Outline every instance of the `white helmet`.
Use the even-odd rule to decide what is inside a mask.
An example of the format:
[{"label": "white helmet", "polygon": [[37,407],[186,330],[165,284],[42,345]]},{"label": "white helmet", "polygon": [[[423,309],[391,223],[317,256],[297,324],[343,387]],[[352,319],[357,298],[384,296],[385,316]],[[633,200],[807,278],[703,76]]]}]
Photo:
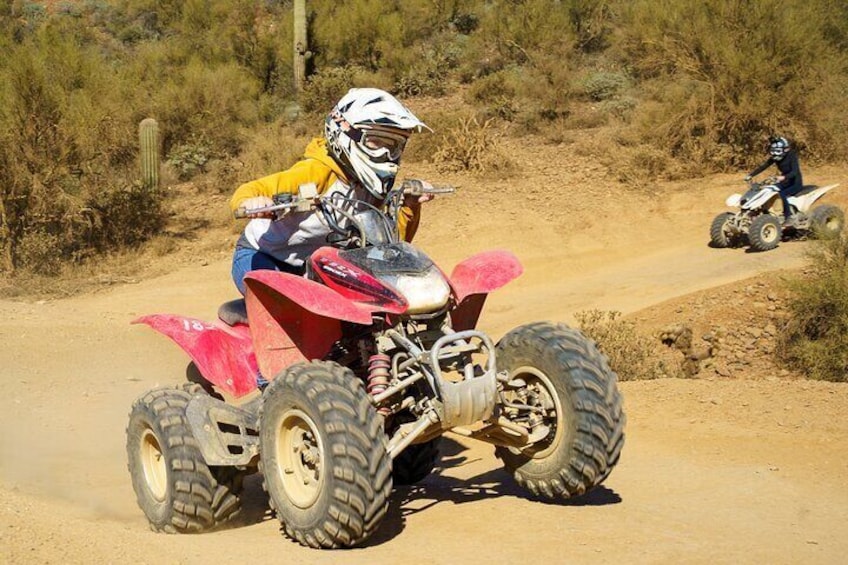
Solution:
[{"label": "white helmet", "polygon": [[769,147],[769,152],[775,161],[781,160],[790,150],[790,143],[785,137],[774,137],[770,138]]},{"label": "white helmet", "polygon": [[355,88],[350,90],[337,104],[325,121],[325,135],[331,156],[338,162],[350,180],[358,179],[370,194],[381,201],[386,197],[393,185],[402,153],[409,135],[429,128],[408,109],[389,93],[375,88]]}]

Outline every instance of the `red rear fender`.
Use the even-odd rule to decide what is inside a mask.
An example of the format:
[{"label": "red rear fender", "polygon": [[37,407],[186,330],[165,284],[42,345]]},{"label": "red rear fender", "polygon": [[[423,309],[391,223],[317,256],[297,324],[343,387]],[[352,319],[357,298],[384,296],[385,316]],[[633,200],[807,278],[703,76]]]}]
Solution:
[{"label": "red rear fender", "polygon": [[246,326],[230,327],[219,321],[209,323],[194,318],[165,314],[157,314],[140,317],[132,322],[147,325],[170,338],[186,352],[193,361],[204,378],[222,390],[236,397],[243,396],[257,388],[256,379],[258,369],[249,330]]}]

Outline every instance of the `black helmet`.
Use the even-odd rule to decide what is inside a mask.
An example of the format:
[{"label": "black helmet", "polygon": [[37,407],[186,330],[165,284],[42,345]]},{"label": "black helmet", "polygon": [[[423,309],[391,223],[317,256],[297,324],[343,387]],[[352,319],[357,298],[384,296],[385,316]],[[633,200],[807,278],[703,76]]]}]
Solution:
[{"label": "black helmet", "polygon": [[774,160],[777,161],[781,160],[790,150],[790,142],[784,137],[774,136],[769,139],[769,152]]}]

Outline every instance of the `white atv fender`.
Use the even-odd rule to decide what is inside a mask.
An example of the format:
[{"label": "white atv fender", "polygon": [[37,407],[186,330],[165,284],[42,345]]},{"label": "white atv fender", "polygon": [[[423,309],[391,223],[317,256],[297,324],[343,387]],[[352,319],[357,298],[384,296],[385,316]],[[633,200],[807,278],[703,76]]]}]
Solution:
[{"label": "white atv fender", "polygon": [[734,193],[729,196],[726,200],[726,206],[733,208],[739,207],[742,199],[742,194],[738,193]]},{"label": "white atv fender", "polygon": [[734,194],[727,198],[726,205],[733,207],[740,207],[744,210],[768,210],[778,197],[779,189],[776,185],[764,185],[760,187],[759,191],[743,203],[741,194]]},{"label": "white atv fender", "polygon": [[839,185],[839,183],[823,186],[816,189],[799,195],[789,197],[788,200],[791,205],[797,208],[800,212],[807,213],[815,202],[826,193]]}]

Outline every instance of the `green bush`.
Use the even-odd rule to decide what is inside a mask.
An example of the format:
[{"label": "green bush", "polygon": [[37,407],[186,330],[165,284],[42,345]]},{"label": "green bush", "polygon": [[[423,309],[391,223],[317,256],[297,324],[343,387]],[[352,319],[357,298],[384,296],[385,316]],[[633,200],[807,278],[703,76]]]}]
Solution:
[{"label": "green bush", "polygon": [[196,138],[175,147],[169,152],[166,164],[175,170],[180,181],[187,181],[197,174],[205,172],[205,166],[212,157],[209,145],[203,138]]},{"label": "green bush", "polygon": [[585,94],[590,100],[597,101],[607,101],[619,95],[629,84],[629,80],[627,76],[619,72],[599,71],[601,72],[593,72],[584,77],[581,82],[581,86]]},{"label": "green bush", "polygon": [[848,382],[848,238],[843,235],[832,240],[818,242],[810,255],[811,267],[809,275],[790,280],[789,287],[791,292],[789,304],[790,317],[780,337],[777,351],[782,360],[793,368],[806,374],[809,378],[838,382]]}]

